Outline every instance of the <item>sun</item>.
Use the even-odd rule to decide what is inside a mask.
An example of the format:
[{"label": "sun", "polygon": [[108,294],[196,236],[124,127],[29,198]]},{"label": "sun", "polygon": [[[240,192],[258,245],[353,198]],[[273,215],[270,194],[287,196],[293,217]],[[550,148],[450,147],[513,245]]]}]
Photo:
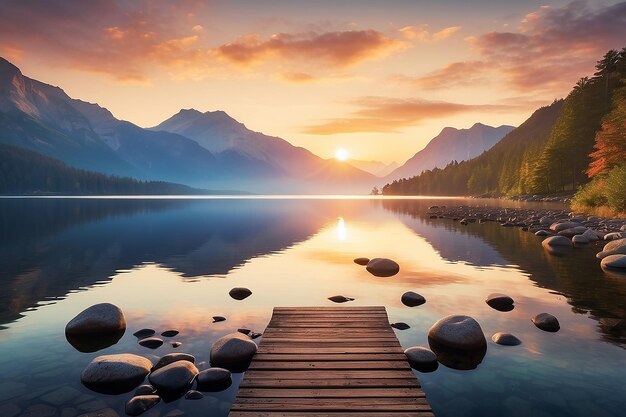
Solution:
[{"label": "sun", "polygon": [[346,161],[348,158],[348,154],[347,150],[343,148],[340,148],[335,151],[335,158],[340,161]]}]

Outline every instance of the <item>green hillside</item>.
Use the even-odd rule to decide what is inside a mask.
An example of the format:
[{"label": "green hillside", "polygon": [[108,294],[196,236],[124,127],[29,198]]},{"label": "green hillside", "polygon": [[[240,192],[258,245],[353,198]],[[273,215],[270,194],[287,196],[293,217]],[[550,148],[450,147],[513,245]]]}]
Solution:
[{"label": "green hillside", "polygon": [[58,160],[27,150],[7,145],[0,145],[0,195],[48,195],[52,194],[81,195],[119,195],[142,194],[198,194],[202,191],[182,185],[163,182],[146,182],[124,177],[113,177],[98,173],[73,168]]}]

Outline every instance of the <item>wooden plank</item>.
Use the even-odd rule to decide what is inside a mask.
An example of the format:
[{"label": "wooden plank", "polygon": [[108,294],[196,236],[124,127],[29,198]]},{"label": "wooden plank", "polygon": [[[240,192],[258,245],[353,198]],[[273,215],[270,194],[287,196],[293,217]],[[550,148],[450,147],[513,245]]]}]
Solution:
[{"label": "wooden plank", "polygon": [[365,414],[362,412],[343,412],[339,413],[301,412],[267,411],[234,411],[229,414],[230,417],[345,417],[362,417],[365,415],[368,417],[434,417],[433,413],[429,411],[416,411],[410,412],[400,411],[372,412],[368,412]]},{"label": "wooden plank", "polygon": [[434,417],[419,383],[410,367],[394,332],[391,327],[384,307],[287,307],[275,309],[255,356],[240,385],[237,398],[231,409],[230,417],[336,417],[340,416],[395,417]]},{"label": "wooden plank", "polygon": [[264,362],[255,360],[250,366],[248,370],[289,370],[328,369],[339,370],[362,369],[387,369],[408,369],[406,362],[398,361],[342,361],[320,362],[301,361],[301,362],[292,361],[288,362]]},{"label": "wooden plank", "polygon": [[271,379],[260,379],[244,378],[240,385],[240,388],[250,387],[265,388],[274,388],[279,385],[282,388],[382,388],[421,387],[415,376],[410,378],[404,378],[384,379],[378,380],[369,378],[338,380],[304,380],[282,379],[275,380]]},{"label": "wooden plank", "polygon": [[333,388],[295,388],[291,389],[277,388],[240,388],[237,394],[238,398],[247,398],[245,397],[260,398],[391,398],[398,397],[402,398],[409,397],[424,398],[425,394],[416,387],[390,388],[380,388],[331,389]]},{"label": "wooden plank", "polygon": [[332,361],[392,361],[392,360],[406,362],[406,356],[402,353],[386,353],[364,354],[349,353],[343,354],[309,354],[305,355],[299,354],[283,354],[277,353],[273,354],[269,353],[257,353],[255,356],[255,361],[262,361],[266,362],[271,361],[278,361],[282,362],[295,361],[323,361],[327,362]]}]

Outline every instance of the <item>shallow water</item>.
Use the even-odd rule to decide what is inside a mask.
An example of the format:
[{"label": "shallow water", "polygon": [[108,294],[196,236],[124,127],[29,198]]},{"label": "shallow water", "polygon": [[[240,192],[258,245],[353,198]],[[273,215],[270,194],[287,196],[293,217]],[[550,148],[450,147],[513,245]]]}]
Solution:
[{"label": "shallow water", "polygon": [[[609,329],[604,323],[610,318],[624,318],[626,305],[626,277],[604,274],[594,256],[602,244],[594,244],[559,258],[545,253],[538,237],[514,228],[504,228],[494,223],[462,225],[449,220],[427,218],[427,207],[434,204],[520,206],[524,203],[493,200],[252,198],[204,199],[1,199],[0,207],[0,416],[29,415],[72,416],[109,407],[122,416],[129,394],[109,396],[95,393],[80,385],[80,373],[95,355],[124,352],[160,356],[177,350],[195,355],[200,369],[206,368],[212,341],[243,326],[261,332],[267,324],[274,306],[337,306],[326,298],[339,293],[356,299],[347,305],[384,305],[391,321],[404,321],[412,328],[396,332],[403,347],[428,346],[427,331],[436,320],[450,314],[469,314],[480,323],[489,341],[486,356],[475,370],[463,371],[441,366],[434,373],[416,373],[437,416],[619,416],[626,407],[626,341],[623,334]],[[119,343],[95,353],[79,353],[65,340],[64,325],[82,309],[99,302],[113,302],[124,311],[128,328]],[[243,374],[234,374],[234,385],[222,393],[208,393],[199,401],[181,399],[158,405],[143,416],[159,417],[180,409],[188,416],[226,416]],[[174,349],[167,343],[154,351],[138,345],[132,333],[143,327],[179,329],[180,348]],[[377,279],[351,260],[359,256],[392,258],[402,266],[399,275]],[[491,292],[504,292],[515,299],[515,310],[505,313],[489,308],[483,299]],[[556,333],[542,332],[529,319],[542,311],[558,316],[562,329]],[[492,343],[489,336],[498,331],[512,332],[524,342],[518,347],[504,347]],[[400,295],[409,289],[426,296],[427,303],[411,309],[400,304]],[[236,286],[249,287],[254,294],[241,302],[230,298],[227,291]],[[227,317],[225,322],[211,323],[214,314]],[[532,203],[526,207],[550,207]]]}]

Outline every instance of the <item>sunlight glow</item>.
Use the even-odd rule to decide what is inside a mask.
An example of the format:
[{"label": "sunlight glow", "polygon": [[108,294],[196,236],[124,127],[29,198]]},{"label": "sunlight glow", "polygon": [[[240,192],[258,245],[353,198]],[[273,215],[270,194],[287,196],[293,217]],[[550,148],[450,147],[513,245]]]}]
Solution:
[{"label": "sunlight glow", "polygon": [[348,154],[347,150],[343,148],[340,148],[335,151],[335,158],[340,161],[346,161],[348,158]]},{"label": "sunlight glow", "polygon": [[339,217],[337,222],[336,231],[337,240],[341,241],[345,241],[347,237],[347,231],[344,218],[343,217]]}]

